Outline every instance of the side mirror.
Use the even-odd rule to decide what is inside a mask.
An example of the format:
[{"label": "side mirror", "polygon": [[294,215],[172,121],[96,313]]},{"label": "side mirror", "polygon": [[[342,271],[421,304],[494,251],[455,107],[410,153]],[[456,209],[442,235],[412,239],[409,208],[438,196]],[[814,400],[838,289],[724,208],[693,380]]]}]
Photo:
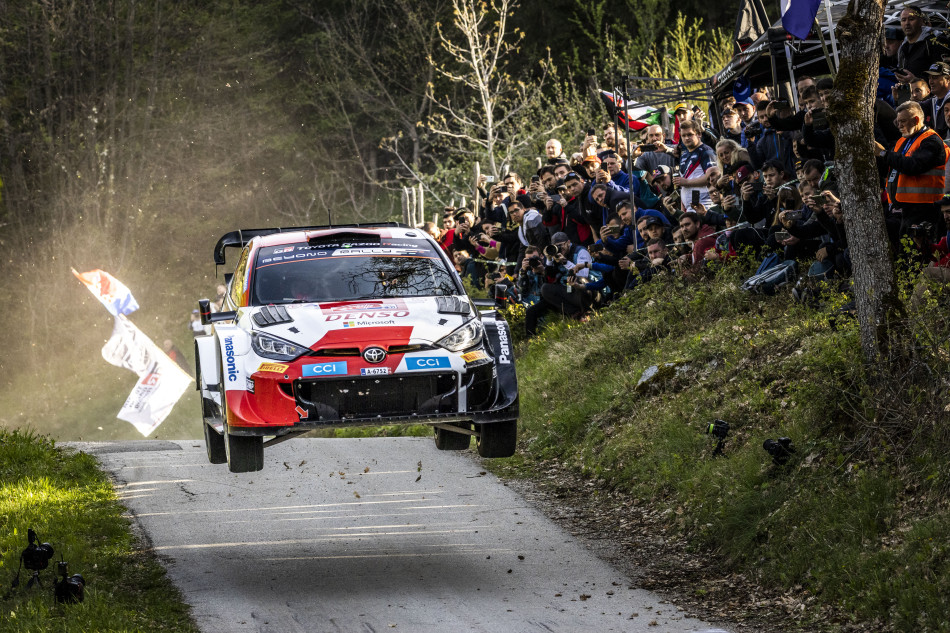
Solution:
[{"label": "side mirror", "polygon": [[507,298],[507,292],[508,288],[507,284],[496,284],[493,286],[494,290],[494,307],[501,308],[505,307]]},{"label": "side mirror", "polygon": [[198,303],[200,318],[202,325],[208,325],[215,322],[226,321],[230,321],[234,319],[237,313],[235,311],[221,312],[212,312],[210,306],[210,300],[206,299],[200,299]]}]

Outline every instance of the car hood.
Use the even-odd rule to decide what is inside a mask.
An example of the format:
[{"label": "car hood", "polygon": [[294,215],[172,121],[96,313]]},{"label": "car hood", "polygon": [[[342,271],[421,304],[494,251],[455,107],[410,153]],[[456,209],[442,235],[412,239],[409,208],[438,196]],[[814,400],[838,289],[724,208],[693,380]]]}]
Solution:
[{"label": "car hood", "polygon": [[[245,315],[249,329],[270,334],[312,349],[323,345],[342,346],[373,342],[390,344],[433,343],[454,331],[474,315],[468,298],[464,296],[452,297],[407,297],[353,301],[295,304],[254,307]],[[281,309],[285,310],[285,316],[280,315]]]}]

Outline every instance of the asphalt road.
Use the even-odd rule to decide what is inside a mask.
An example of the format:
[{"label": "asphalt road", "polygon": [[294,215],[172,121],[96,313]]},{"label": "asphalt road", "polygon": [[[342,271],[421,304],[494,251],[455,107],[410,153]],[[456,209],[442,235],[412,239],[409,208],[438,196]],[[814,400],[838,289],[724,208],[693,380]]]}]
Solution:
[{"label": "asphalt road", "polygon": [[380,438],[376,439],[298,439],[265,449],[265,470],[249,474],[229,474],[227,467],[208,464],[202,441],[77,443],[71,446],[96,454],[115,479],[118,493],[168,568],[171,579],[182,591],[202,631],[207,633],[370,632],[607,632],[690,633],[712,629],[648,592],[631,587],[628,579],[590,553],[467,455],[438,451],[430,438]]}]

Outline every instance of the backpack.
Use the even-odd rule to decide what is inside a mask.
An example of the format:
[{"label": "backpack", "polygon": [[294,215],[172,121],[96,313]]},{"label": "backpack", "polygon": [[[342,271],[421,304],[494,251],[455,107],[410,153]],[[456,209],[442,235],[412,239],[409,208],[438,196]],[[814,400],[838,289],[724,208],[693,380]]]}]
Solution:
[{"label": "backpack", "polygon": [[[766,258],[756,274],[746,280],[741,286],[743,290],[753,292],[757,294],[774,295],[778,288],[796,280],[796,262],[792,260],[778,261],[778,255],[772,254]],[[773,256],[776,260],[774,264],[764,269],[763,267]]]}]

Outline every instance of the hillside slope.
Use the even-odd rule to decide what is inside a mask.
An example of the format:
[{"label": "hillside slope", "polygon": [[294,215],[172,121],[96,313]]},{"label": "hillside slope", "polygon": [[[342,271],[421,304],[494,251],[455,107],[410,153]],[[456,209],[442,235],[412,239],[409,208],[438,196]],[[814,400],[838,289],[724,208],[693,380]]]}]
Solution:
[{"label": "hillside slope", "polygon": [[[835,309],[845,298],[828,289],[821,307],[795,304],[787,293],[772,298],[746,294],[737,288],[742,269],[723,270],[716,281],[685,285],[681,280],[657,280],[587,323],[556,323],[536,339],[523,344],[518,366],[523,408],[522,457],[506,470],[539,473],[566,466],[598,486],[608,503],[611,489],[637,501],[635,511],[660,517],[658,526],[684,539],[691,548],[710,554],[724,575],[739,574],[752,584],[789,594],[797,610],[790,616],[809,630],[837,630],[851,616],[877,630],[944,631],[949,605],[950,562],[946,537],[950,534],[947,402],[950,347],[945,296],[909,313],[907,322],[893,326],[894,357],[880,366],[886,380],[876,383],[863,366],[855,321]],[[775,464],[762,443],[781,437],[790,437],[794,451],[785,465]],[[709,425],[719,418],[730,424],[721,458]]]}]

